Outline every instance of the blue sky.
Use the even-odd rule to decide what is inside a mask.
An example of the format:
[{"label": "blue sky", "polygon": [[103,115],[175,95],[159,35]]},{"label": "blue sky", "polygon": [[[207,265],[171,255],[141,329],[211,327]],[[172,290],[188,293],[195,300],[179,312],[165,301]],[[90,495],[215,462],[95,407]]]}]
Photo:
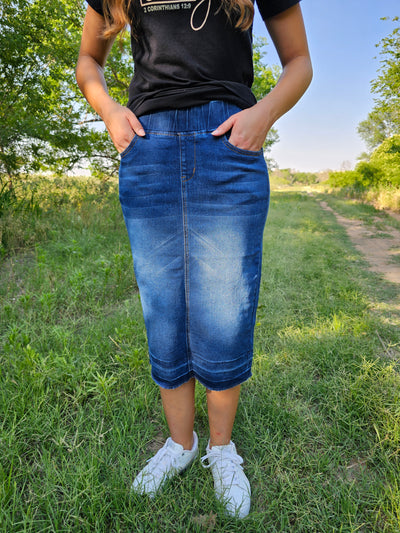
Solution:
[{"label": "blue sky", "polygon": [[[343,164],[354,166],[357,162],[357,156],[367,148],[357,133],[357,124],[367,117],[373,106],[373,96],[370,91],[370,81],[376,77],[379,64],[379,50],[374,46],[398,24],[390,20],[382,21],[380,17],[400,16],[400,0],[334,0],[330,2],[322,0],[302,0],[301,5],[305,22],[314,71],[314,76],[311,86],[297,105],[276,123],[280,139],[270,153],[280,168],[291,168],[303,171],[316,171],[328,169],[340,169]],[[264,23],[257,12],[253,29],[254,36],[268,36]],[[280,64],[272,43],[269,43],[264,61],[270,64]]]}]

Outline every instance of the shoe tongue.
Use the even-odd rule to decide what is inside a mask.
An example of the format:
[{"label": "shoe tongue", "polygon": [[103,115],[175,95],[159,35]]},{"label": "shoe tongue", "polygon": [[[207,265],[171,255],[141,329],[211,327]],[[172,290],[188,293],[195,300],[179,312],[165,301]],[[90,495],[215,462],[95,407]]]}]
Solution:
[{"label": "shoe tongue", "polygon": [[232,441],[227,445],[213,446],[211,450],[222,451],[220,452],[227,451],[231,451],[235,453],[236,453],[236,449],[235,445]]},{"label": "shoe tongue", "polygon": [[172,451],[176,452],[180,452],[183,451],[183,446],[178,443],[174,442],[170,436],[167,440],[167,448],[168,448]]}]

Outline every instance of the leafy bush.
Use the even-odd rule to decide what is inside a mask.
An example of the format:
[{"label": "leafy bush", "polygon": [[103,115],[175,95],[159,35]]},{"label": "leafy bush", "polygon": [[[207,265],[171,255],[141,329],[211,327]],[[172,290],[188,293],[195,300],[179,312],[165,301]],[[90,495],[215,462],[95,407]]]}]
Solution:
[{"label": "leafy bush", "polygon": [[370,161],[380,169],[382,173],[382,181],[388,184],[399,186],[400,184],[400,135],[394,135],[384,141],[371,155]]},{"label": "leafy bush", "polygon": [[290,169],[279,169],[274,172],[275,177],[280,178],[288,182],[293,185],[295,183],[309,184],[313,184],[318,182],[318,177],[316,174],[308,172],[297,172]]},{"label": "leafy bush", "polygon": [[362,161],[363,162],[358,163],[355,170],[342,171],[332,172],[330,173],[328,183],[333,187],[337,187],[341,188],[346,187],[352,187],[358,189],[365,189],[377,186],[383,179],[384,173],[380,167],[374,163]]},{"label": "leafy bush", "polygon": [[382,170],[376,165],[370,162],[361,161],[357,165],[355,170],[360,176],[359,186],[366,188],[372,187],[377,185],[382,180],[383,174]]},{"label": "leafy bush", "polygon": [[318,179],[317,175],[309,172],[297,172],[293,173],[293,178],[294,182],[297,182],[307,184],[311,184],[315,183],[319,180]]},{"label": "leafy bush", "polygon": [[359,172],[355,170],[349,170],[345,171],[340,171],[330,172],[328,182],[330,186],[337,188],[343,188],[348,187],[359,186],[362,178]]}]

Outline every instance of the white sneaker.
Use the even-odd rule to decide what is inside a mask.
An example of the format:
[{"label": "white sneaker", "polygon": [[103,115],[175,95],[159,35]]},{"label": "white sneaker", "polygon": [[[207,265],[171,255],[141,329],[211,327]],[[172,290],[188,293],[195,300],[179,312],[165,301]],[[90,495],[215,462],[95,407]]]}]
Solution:
[{"label": "white sneaker", "polygon": [[213,446],[210,450],[209,443],[206,450],[207,454],[201,458],[202,463],[208,458],[208,465],[203,464],[204,468],[211,468],[214,480],[214,486],[217,499],[221,501],[225,506],[228,515],[243,518],[248,515],[250,509],[251,487],[242,467],[243,459],[237,454],[235,444],[231,440],[230,444],[221,446]]},{"label": "white sneaker", "polygon": [[148,463],[136,477],[131,486],[131,490],[138,494],[146,494],[153,498],[156,493],[164,484],[169,479],[189,467],[198,454],[198,439],[197,434],[193,432],[194,443],[191,450],[185,450],[182,445],[175,442],[169,437],[162,448],[152,458],[148,460]]}]

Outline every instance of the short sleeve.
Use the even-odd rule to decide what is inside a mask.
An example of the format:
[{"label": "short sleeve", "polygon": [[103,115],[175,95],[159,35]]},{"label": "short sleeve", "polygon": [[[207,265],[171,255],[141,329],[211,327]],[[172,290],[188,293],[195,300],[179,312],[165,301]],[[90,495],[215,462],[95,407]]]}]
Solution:
[{"label": "short sleeve", "polygon": [[98,13],[103,16],[104,16],[103,8],[103,4],[102,0],[86,0],[89,5]]},{"label": "short sleeve", "polygon": [[301,0],[256,0],[257,5],[261,15],[264,20],[271,17],[276,15],[297,4]]}]

